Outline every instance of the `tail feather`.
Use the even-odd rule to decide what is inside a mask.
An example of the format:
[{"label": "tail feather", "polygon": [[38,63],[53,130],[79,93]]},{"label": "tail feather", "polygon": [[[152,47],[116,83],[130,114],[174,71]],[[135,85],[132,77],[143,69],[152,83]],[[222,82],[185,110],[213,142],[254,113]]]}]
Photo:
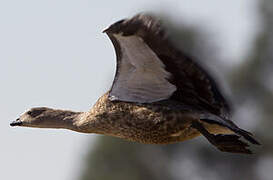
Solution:
[{"label": "tail feather", "polygon": [[247,140],[253,144],[260,145],[261,145],[257,140],[253,138],[251,134],[247,131],[244,130],[240,128],[238,128],[234,130],[234,132],[242,136]]},{"label": "tail feather", "polygon": [[234,132],[235,133],[243,137],[248,141],[253,144],[260,145],[262,145],[253,137],[252,133],[249,132],[240,128],[236,125],[230,120],[221,118],[221,117],[211,114],[202,114],[199,119],[205,122],[213,124],[217,124],[228,128]]},{"label": "tail feather", "polygon": [[216,134],[210,134],[202,124],[203,123],[197,122],[193,122],[192,125],[192,127],[196,129],[213,145],[219,150],[224,152],[237,153],[248,154],[252,154],[251,150],[249,148],[248,150],[249,144],[240,140],[240,136],[233,134],[220,134],[214,135]]},{"label": "tail feather", "polygon": [[216,145],[219,150],[226,152],[237,153],[252,154],[252,152],[248,149],[249,145],[248,144],[244,142],[239,140],[240,137],[236,135],[222,135],[220,134],[215,136],[216,140],[217,143],[217,141],[220,143],[216,144]]}]

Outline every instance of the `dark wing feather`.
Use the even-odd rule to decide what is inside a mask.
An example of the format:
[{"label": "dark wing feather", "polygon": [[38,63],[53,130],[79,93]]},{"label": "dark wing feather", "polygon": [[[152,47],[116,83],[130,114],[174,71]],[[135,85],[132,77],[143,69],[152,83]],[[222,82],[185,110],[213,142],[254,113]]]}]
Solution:
[{"label": "dark wing feather", "polygon": [[139,14],[130,19],[122,20],[112,25],[105,31],[112,41],[116,51],[117,59],[117,69],[119,66],[121,53],[120,49],[120,45],[113,35],[114,34],[121,34],[124,36],[137,36],[141,38],[165,65],[165,69],[172,75],[168,80],[177,88],[170,98],[177,101],[203,109],[223,117],[228,117],[230,112],[230,107],[220,92],[215,82],[209,74],[195,61],[184,53],[173,46],[167,37],[164,30],[157,19],[151,16],[142,14]]}]

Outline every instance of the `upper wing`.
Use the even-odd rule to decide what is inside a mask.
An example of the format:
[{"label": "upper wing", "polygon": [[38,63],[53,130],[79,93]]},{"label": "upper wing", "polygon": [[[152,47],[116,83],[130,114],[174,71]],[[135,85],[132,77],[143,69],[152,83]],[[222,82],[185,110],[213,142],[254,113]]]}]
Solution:
[{"label": "upper wing", "polygon": [[131,102],[148,103],[154,102],[170,98],[202,109],[205,109],[215,114],[226,117],[229,113],[230,109],[227,103],[219,91],[215,82],[199,65],[172,45],[167,38],[165,32],[157,19],[151,16],[140,14],[130,19],[122,20],[112,25],[105,31],[111,40],[115,48],[117,59],[117,68],[115,78],[110,93],[110,98],[116,100]]},{"label": "upper wing", "polygon": [[124,36],[120,34],[113,34],[109,35],[113,42],[114,40],[117,47],[118,44],[118,51],[121,57],[118,59],[118,63],[116,76],[110,94],[111,98],[114,99],[130,102],[148,103],[163,100],[169,98],[173,93],[176,89],[175,85],[171,84],[168,80],[170,78],[171,74],[165,70],[165,66],[157,56],[140,37],[134,35],[130,36]]}]

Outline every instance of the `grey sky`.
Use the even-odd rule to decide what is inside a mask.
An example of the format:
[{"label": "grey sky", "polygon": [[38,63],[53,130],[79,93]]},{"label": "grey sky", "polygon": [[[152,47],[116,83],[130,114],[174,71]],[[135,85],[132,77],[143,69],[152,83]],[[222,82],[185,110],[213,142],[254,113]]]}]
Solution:
[{"label": "grey sky", "polygon": [[1,134],[0,163],[0,179],[12,180],[21,178],[31,180],[71,180],[75,179],[83,166],[84,156],[89,149],[89,142],[93,140],[96,135],[87,135],[64,130],[54,130],[19,128],[9,128],[9,122],[15,119],[27,109],[33,106],[46,106],[63,109],[72,109],[78,111],[87,111],[100,95],[109,87],[114,76],[115,66],[115,57],[112,45],[105,34],[100,33],[104,28],[116,21],[143,11],[162,11],[170,14],[173,19],[178,22],[182,20],[194,24],[201,24],[214,35],[213,41],[218,42],[220,47],[220,52],[224,60],[235,62],[244,54],[249,46],[250,38],[257,30],[255,7],[255,0],[232,0],[228,1],[208,0],[145,0],[123,1],[51,0],[44,1],[26,0],[0,1],[0,81],[1,85],[0,96],[0,130]]}]

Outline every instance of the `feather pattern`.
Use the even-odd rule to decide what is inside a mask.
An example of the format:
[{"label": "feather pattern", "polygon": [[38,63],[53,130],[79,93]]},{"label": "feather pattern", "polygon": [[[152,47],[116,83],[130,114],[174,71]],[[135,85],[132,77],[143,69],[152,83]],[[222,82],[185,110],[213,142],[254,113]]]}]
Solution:
[{"label": "feather pattern", "polygon": [[[105,31],[112,41],[116,51],[117,59],[117,69],[115,79],[110,92],[110,95],[117,95],[116,100],[126,100],[129,94],[124,94],[125,98],[123,98],[121,93],[125,89],[130,88],[124,83],[119,82],[125,82],[123,78],[129,78],[129,67],[125,68],[125,66],[130,66],[124,61],[128,60],[128,53],[138,53],[134,56],[142,56],[142,58],[135,59],[131,55],[130,61],[147,61],[151,63],[144,69],[150,69],[152,72],[158,70],[162,72],[155,73],[152,75],[159,75],[158,79],[161,79],[160,87],[154,86],[151,81],[145,81],[152,84],[145,84],[141,92],[144,97],[135,96],[135,98],[131,99],[134,102],[153,102],[169,98],[190,105],[197,107],[201,110],[205,110],[228,119],[230,112],[230,107],[220,92],[215,82],[207,72],[195,61],[173,45],[168,38],[158,19],[157,19],[152,16],[143,14],[139,14],[130,19],[122,20],[112,25],[107,29]],[[141,49],[145,48],[149,49],[150,53],[141,53]],[[161,68],[155,68],[153,65],[162,63],[164,66],[160,65]],[[149,100],[148,96],[156,92],[157,97],[151,96]],[[139,76],[137,79],[141,81],[146,76]],[[139,40],[138,44],[134,44],[133,40],[135,43],[137,38]],[[145,62],[137,62],[140,64],[145,65]],[[144,93],[147,89],[151,93]],[[127,43],[131,41],[131,47]],[[167,85],[164,89],[162,85]],[[157,93],[157,91],[159,90],[162,93]],[[166,72],[170,73],[169,77]],[[155,80],[154,76],[151,80]],[[127,79],[127,83],[131,80]],[[130,90],[126,91],[130,94]],[[153,58],[148,57],[153,55]],[[130,85],[137,85],[134,83]],[[126,73],[124,69],[127,69]],[[144,75],[150,75],[149,73]]]},{"label": "feather pattern", "polygon": [[137,36],[127,36],[125,37],[116,33],[114,36],[117,40],[121,46],[122,58],[119,65],[118,74],[116,78],[117,80],[113,85],[112,90],[111,88],[110,96],[113,100],[116,99],[129,102],[148,103],[158,101],[169,98],[177,88],[167,80],[171,75],[171,74],[164,69],[165,65],[161,62],[153,51],[144,43],[142,39]]}]

